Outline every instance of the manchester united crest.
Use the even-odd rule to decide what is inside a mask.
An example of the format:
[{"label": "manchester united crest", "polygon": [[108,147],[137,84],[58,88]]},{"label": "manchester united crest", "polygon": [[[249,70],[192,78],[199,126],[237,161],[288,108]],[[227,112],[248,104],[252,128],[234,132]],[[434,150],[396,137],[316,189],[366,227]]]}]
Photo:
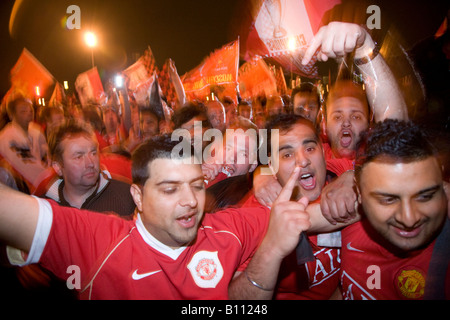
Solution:
[{"label": "manchester united crest", "polygon": [[218,252],[198,251],[192,258],[187,267],[188,267],[195,282],[199,287],[206,288],[215,288],[216,286],[222,278],[224,273],[223,268],[218,257]]},{"label": "manchester united crest", "polygon": [[424,294],[425,284],[425,277],[423,271],[417,268],[411,267],[400,270],[397,274],[395,278],[396,283],[396,287],[402,295],[409,299],[418,299],[422,298]]}]

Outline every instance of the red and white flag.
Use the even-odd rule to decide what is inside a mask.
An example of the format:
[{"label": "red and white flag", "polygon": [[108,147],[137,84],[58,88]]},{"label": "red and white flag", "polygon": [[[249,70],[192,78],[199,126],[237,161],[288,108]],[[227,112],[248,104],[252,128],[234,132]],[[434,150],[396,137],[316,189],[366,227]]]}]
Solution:
[{"label": "red and white flag", "polygon": [[245,55],[245,60],[249,60],[253,55],[259,55],[265,58],[271,58],[277,62],[286,70],[311,78],[318,77],[318,72],[315,66],[316,59],[314,56],[308,65],[304,66],[300,63],[310,41],[321,26],[322,18],[326,12],[342,1],[338,0],[291,0],[287,1],[277,0],[265,0],[260,2],[259,6],[256,10],[257,14],[254,20],[246,42]]},{"label": "red and white flag", "polygon": [[97,68],[95,67],[87,71],[78,75],[75,82],[75,87],[79,97],[80,103],[84,106],[92,103],[102,105],[104,101],[103,100],[106,96],[103,87]]},{"label": "red and white flag", "polygon": [[159,72],[158,80],[163,93],[166,98],[169,105],[172,109],[176,109],[178,105],[179,106],[183,105],[185,96],[184,88],[182,84],[179,76],[176,69],[175,64],[172,59],[167,59]]},{"label": "red and white flag", "polygon": [[151,49],[149,45],[144,53],[137,61],[122,72],[122,74],[125,78],[125,82],[128,89],[133,93],[139,85],[149,80],[157,69],[156,62]]}]

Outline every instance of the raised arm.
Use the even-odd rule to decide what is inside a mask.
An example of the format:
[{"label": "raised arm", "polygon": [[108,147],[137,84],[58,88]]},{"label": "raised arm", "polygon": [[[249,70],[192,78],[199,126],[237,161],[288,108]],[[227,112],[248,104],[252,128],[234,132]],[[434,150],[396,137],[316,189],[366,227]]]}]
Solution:
[{"label": "raised arm", "polygon": [[298,243],[301,233],[310,227],[309,216],[305,211],[308,202],[307,198],[302,198],[298,202],[290,200],[294,186],[300,172],[299,168],[296,168],[277,199],[273,204],[270,216],[269,226],[266,234],[262,242],[245,271],[241,273],[237,273],[229,287],[229,295],[230,299],[271,299],[273,294],[278,276],[279,268],[284,257],[294,250]]},{"label": "raised arm", "polygon": [[12,189],[0,183],[0,243],[11,246],[21,250],[25,252],[29,252],[33,239],[38,221],[39,211],[39,205],[37,200],[31,196],[25,194]]},{"label": "raised arm", "polygon": [[321,28],[311,42],[309,47],[305,53],[302,64],[306,65],[318,49],[318,60],[326,61],[330,58],[341,58],[354,51],[354,60],[362,75],[366,89],[368,100],[374,114],[375,121],[381,121],[388,118],[406,120],[408,116],[406,103],[394,76],[381,54],[379,54],[374,41],[366,30],[357,24],[338,22],[333,22]]}]

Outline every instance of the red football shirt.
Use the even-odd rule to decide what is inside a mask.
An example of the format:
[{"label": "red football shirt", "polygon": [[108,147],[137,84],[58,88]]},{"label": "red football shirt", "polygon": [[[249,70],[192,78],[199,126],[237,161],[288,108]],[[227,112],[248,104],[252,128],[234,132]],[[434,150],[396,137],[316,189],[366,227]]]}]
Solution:
[{"label": "red football shirt", "polygon": [[[228,299],[228,286],[236,269],[254,253],[265,233],[268,224],[269,216],[263,209],[254,208],[242,209],[231,209],[212,214],[206,214],[199,229],[197,239],[194,244],[174,250],[157,241],[144,227],[139,217],[133,221],[128,221],[112,216],[60,206],[49,200],[50,206],[41,204],[46,200],[40,200],[40,220],[38,230],[49,228],[48,237],[35,237],[31,252],[34,257],[40,257],[39,263],[62,279],[75,283],[76,271],[80,277],[80,299]],[[45,248],[36,254],[39,247]]]},{"label": "red football shirt", "polygon": [[[309,299],[320,300],[329,299],[334,292],[338,288],[340,264],[340,249],[337,248],[323,247],[317,245],[317,235],[308,235],[308,239],[311,245],[314,254],[315,260],[299,266],[297,263],[295,250],[284,259],[280,268],[277,286],[275,293],[275,299],[284,300],[282,299],[293,300],[311,300]],[[253,194],[244,204],[243,207],[256,207],[261,206]],[[270,212],[270,208],[265,208],[266,212]],[[262,220],[265,217],[261,216]]]},{"label": "red football shirt", "polygon": [[390,300],[419,299],[423,298],[428,269],[435,241],[423,249],[405,253],[396,253],[382,245],[383,241],[374,229],[369,226],[366,219],[346,227],[342,232],[342,248],[341,281],[343,298],[350,300]]}]

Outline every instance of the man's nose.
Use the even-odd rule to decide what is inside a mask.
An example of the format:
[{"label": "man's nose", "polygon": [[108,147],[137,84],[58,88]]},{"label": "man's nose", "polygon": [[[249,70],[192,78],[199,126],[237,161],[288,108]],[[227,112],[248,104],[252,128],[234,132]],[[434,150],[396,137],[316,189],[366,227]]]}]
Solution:
[{"label": "man's nose", "polygon": [[311,163],[309,158],[302,149],[301,151],[298,151],[295,156],[296,164],[298,166],[305,168],[311,164],[309,163]]},{"label": "man's nose", "polygon": [[403,225],[408,228],[413,228],[417,223],[420,219],[420,215],[417,209],[414,205],[414,204],[409,201],[403,201],[400,208],[395,217],[396,220]]},{"label": "man's nose", "polygon": [[196,195],[193,191],[190,186],[186,186],[183,191],[181,200],[180,201],[180,205],[183,206],[188,206],[192,208],[193,208],[197,207],[198,203],[198,201]]}]

